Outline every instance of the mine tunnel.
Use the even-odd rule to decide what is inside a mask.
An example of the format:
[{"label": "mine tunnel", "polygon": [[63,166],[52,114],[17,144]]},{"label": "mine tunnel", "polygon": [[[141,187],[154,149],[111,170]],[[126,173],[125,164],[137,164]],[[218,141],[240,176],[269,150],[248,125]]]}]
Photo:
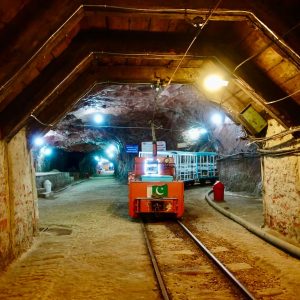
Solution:
[{"label": "mine tunnel", "polygon": [[299,0],[240,1],[234,0],[194,1],[150,1],[55,0],[51,1],[25,0],[3,0],[0,6],[0,299],[298,299],[300,290],[300,149]]}]

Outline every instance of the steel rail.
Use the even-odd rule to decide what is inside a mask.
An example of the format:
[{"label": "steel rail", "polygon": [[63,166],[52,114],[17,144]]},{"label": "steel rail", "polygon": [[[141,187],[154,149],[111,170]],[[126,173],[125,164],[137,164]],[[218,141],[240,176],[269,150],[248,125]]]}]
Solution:
[{"label": "steel rail", "polygon": [[193,234],[183,223],[178,220],[177,221],[177,222],[181,227],[189,236],[196,244],[200,249],[204,251],[209,258],[215,263],[226,276],[230,278],[233,283],[238,287],[247,298],[248,299],[255,300],[255,297],[244,287],[242,283],[238,281],[238,280],[221,262],[207,249],[204,244],[197,239]]},{"label": "steel rail", "polygon": [[170,300],[167,290],[165,285],[160,271],[154,254],[150,241],[148,237],[145,225],[143,219],[141,223],[141,224],[143,232],[146,242],[147,247],[151,260],[156,277],[164,300]]}]

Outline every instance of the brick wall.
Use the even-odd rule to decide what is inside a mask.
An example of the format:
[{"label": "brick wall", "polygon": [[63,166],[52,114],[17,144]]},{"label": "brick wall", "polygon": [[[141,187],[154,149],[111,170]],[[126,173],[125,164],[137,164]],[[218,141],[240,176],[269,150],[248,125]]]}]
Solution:
[{"label": "brick wall", "polygon": [[[266,225],[271,228],[279,232],[289,238],[299,243],[300,241],[300,156],[294,155],[287,156],[266,156],[264,159],[263,186],[264,184],[264,210]],[[285,137],[267,142],[265,147],[278,150],[278,148],[289,149],[300,147],[299,141],[295,143],[291,135],[284,136]],[[273,120],[269,122],[269,124],[267,136],[270,136],[285,130]]]},{"label": "brick wall", "polygon": [[30,152],[27,145],[25,130],[21,130],[8,144],[4,141],[0,141],[0,171],[2,176],[0,178],[0,249],[1,269],[14,258],[18,256],[30,246],[34,235],[37,229],[37,198],[35,186],[33,167]]}]

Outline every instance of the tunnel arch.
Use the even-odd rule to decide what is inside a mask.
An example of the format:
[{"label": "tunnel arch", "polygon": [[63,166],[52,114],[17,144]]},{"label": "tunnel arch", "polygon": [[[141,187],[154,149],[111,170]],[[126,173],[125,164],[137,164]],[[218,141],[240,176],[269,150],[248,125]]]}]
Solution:
[{"label": "tunnel arch", "polygon": [[[233,0],[223,1],[215,11],[206,2],[176,1],[164,6],[157,0],[127,3],[116,0],[108,7],[104,1],[83,1],[57,0],[41,5],[38,0],[14,1],[9,3],[10,10],[6,9],[7,3],[1,4],[0,40],[4,46],[0,51],[1,68],[0,81],[0,126],[1,130],[0,153],[1,181],[0,194],[4,200],[1,204],[5,215],[1,222],[1,233],[5,238],[5,243],[0,245],[6,262],[18,256],[32,241],[33,232],[37,229],[36,197],[30,151],[24,126],[31,132],[46,130],[47,126],[38,123],[35,118],[46,124],[57,123],[79,98],[96,83],[118,81],[126,83],[168,81],[195,34],[194,17],[206,18],[212,12],[210,20],[184,60],[174,77],[174,83],[197,83],[199,77],[203,76],[205,67],[220,68],[231,78],[232,84],[226,90],[225,98],[215,102],[223,105],[235,121],[246,127],[255,142],[259,143],[263,154],[265,215],[265,223],[279,232],[299,241],[299,170],[300,166],[298,133],[300,122],[299,115],[300,111],[299,48],[297,1],[265,1],[261,3],[250,1],[242,3]],[[241,113],[249,104],[268,121],[268,129],[262,134],[255,134],[241,117]]]}]

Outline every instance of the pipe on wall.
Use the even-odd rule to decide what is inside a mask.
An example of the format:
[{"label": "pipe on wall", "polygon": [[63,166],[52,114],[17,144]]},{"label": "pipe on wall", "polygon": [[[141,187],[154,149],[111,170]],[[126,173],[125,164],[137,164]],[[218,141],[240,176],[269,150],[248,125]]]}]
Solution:
[{"label": "pipe on wall", "polygon": [[212,192],[212,190],[205,195],[205,198],[209,205],[210,205],[215,209],[227,217],[231,219],[241,225],[249,231],[254,234],[258,236],[269,243],[282,250],[299,259],[300,257],[300,248],[282,240],[276,237],[265,232],[259,228],[246,221],[239,217],[227,211],[221,207],[219,206],[211,200],[210,195]]}]

